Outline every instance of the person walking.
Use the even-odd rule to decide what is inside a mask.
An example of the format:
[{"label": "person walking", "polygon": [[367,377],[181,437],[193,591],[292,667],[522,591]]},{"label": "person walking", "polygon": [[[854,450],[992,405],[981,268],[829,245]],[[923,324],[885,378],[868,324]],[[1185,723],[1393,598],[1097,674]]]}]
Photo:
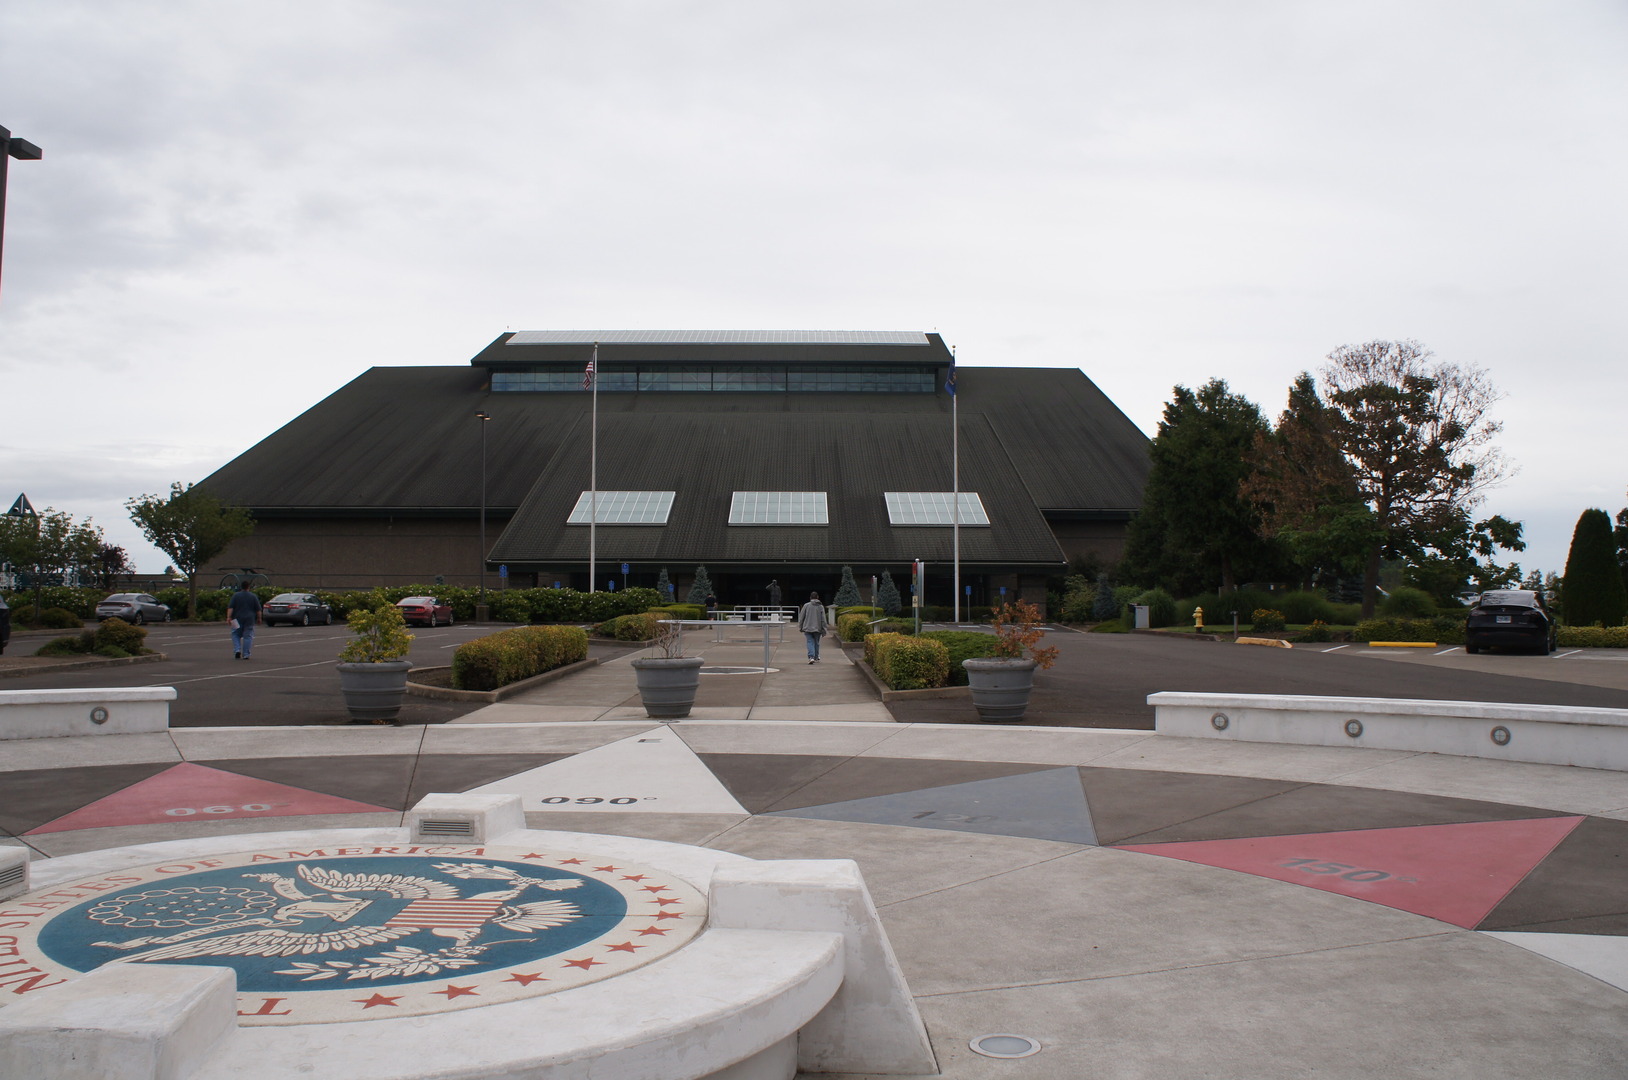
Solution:
[{"label": "person walking", "polygon": [[820,641],[827,629],[826,615],[818,593],[810,593],[810,600],[800,609],[798,621],[800,630],[805,634],[809,664],[819,663]]},{"label": "person walking", "polygon": [[229,602],[227,611],[233,644],[235,658],[247,660],[250,656],[255,629],[260,617],[261,603],[247,582],[242,582]]}]

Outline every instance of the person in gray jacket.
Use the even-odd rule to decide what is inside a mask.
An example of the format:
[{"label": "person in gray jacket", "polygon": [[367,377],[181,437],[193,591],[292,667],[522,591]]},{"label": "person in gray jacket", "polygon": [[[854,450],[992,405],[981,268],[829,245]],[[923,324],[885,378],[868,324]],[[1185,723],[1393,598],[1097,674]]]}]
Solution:
[{"label": "person in gray jacket", "polygon": [[826,614],[818,593],[810,593],[810,599],[800,610],[798,620],[800,630],[804,633],[807,644],[808,664],[819,663],[820,640],[827,630]]}]

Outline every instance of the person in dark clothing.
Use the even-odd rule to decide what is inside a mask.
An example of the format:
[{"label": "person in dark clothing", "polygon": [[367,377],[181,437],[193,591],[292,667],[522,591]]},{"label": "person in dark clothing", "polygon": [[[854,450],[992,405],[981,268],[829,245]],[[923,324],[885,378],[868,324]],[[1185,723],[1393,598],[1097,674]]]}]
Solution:
[{"label": "person in dark clothing", "polygon": [[250,588],[245,581],[230,599],[227,610],[235,658],[247,660],[250,656],[255,629],[260,617],[261,603],[258,597]]},{"label": "person in dark clothing", "polygon": [[782,590],[778,583],[777,579],[770,581],[768,588],[769,602],[770,607],[779,607],[782,603]]},{"label": "person in dark clothing", "polygon": [[805,635],[809,664],[819,663],[820,641],[827,629],[827,621],[824,607],[820,604],[819,593],[810,593],[810,600],[800,609],[798,621],[799,628]]}]

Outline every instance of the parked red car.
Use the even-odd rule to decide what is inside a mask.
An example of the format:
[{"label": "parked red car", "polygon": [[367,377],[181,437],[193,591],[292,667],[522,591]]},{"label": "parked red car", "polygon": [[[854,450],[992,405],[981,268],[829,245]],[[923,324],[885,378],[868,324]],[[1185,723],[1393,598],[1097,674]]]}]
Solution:
[{"label": "parked red car", "polygon": [[433,627],[440,625],[452,625],[454,621],[452,607],[430,596],[407,597],[397,602],[396,606],[401,612],[407,625],[422,625]]}]

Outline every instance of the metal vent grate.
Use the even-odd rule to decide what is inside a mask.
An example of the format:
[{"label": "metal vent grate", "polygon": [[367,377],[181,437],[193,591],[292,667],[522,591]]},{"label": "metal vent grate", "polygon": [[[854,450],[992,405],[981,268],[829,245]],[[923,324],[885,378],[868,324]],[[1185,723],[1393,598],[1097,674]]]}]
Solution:
[{"label": "metal vent grate", "polygon": [[474,834],[474,823],[469,820],[442,820],[422,819],[418,824],[418,832],[422,835],[470,836]]},{"label": "metal vent grate", "polygon": [[9,867],[0,869],[0,892],[25,880],[26,864],[20,862]]}]

